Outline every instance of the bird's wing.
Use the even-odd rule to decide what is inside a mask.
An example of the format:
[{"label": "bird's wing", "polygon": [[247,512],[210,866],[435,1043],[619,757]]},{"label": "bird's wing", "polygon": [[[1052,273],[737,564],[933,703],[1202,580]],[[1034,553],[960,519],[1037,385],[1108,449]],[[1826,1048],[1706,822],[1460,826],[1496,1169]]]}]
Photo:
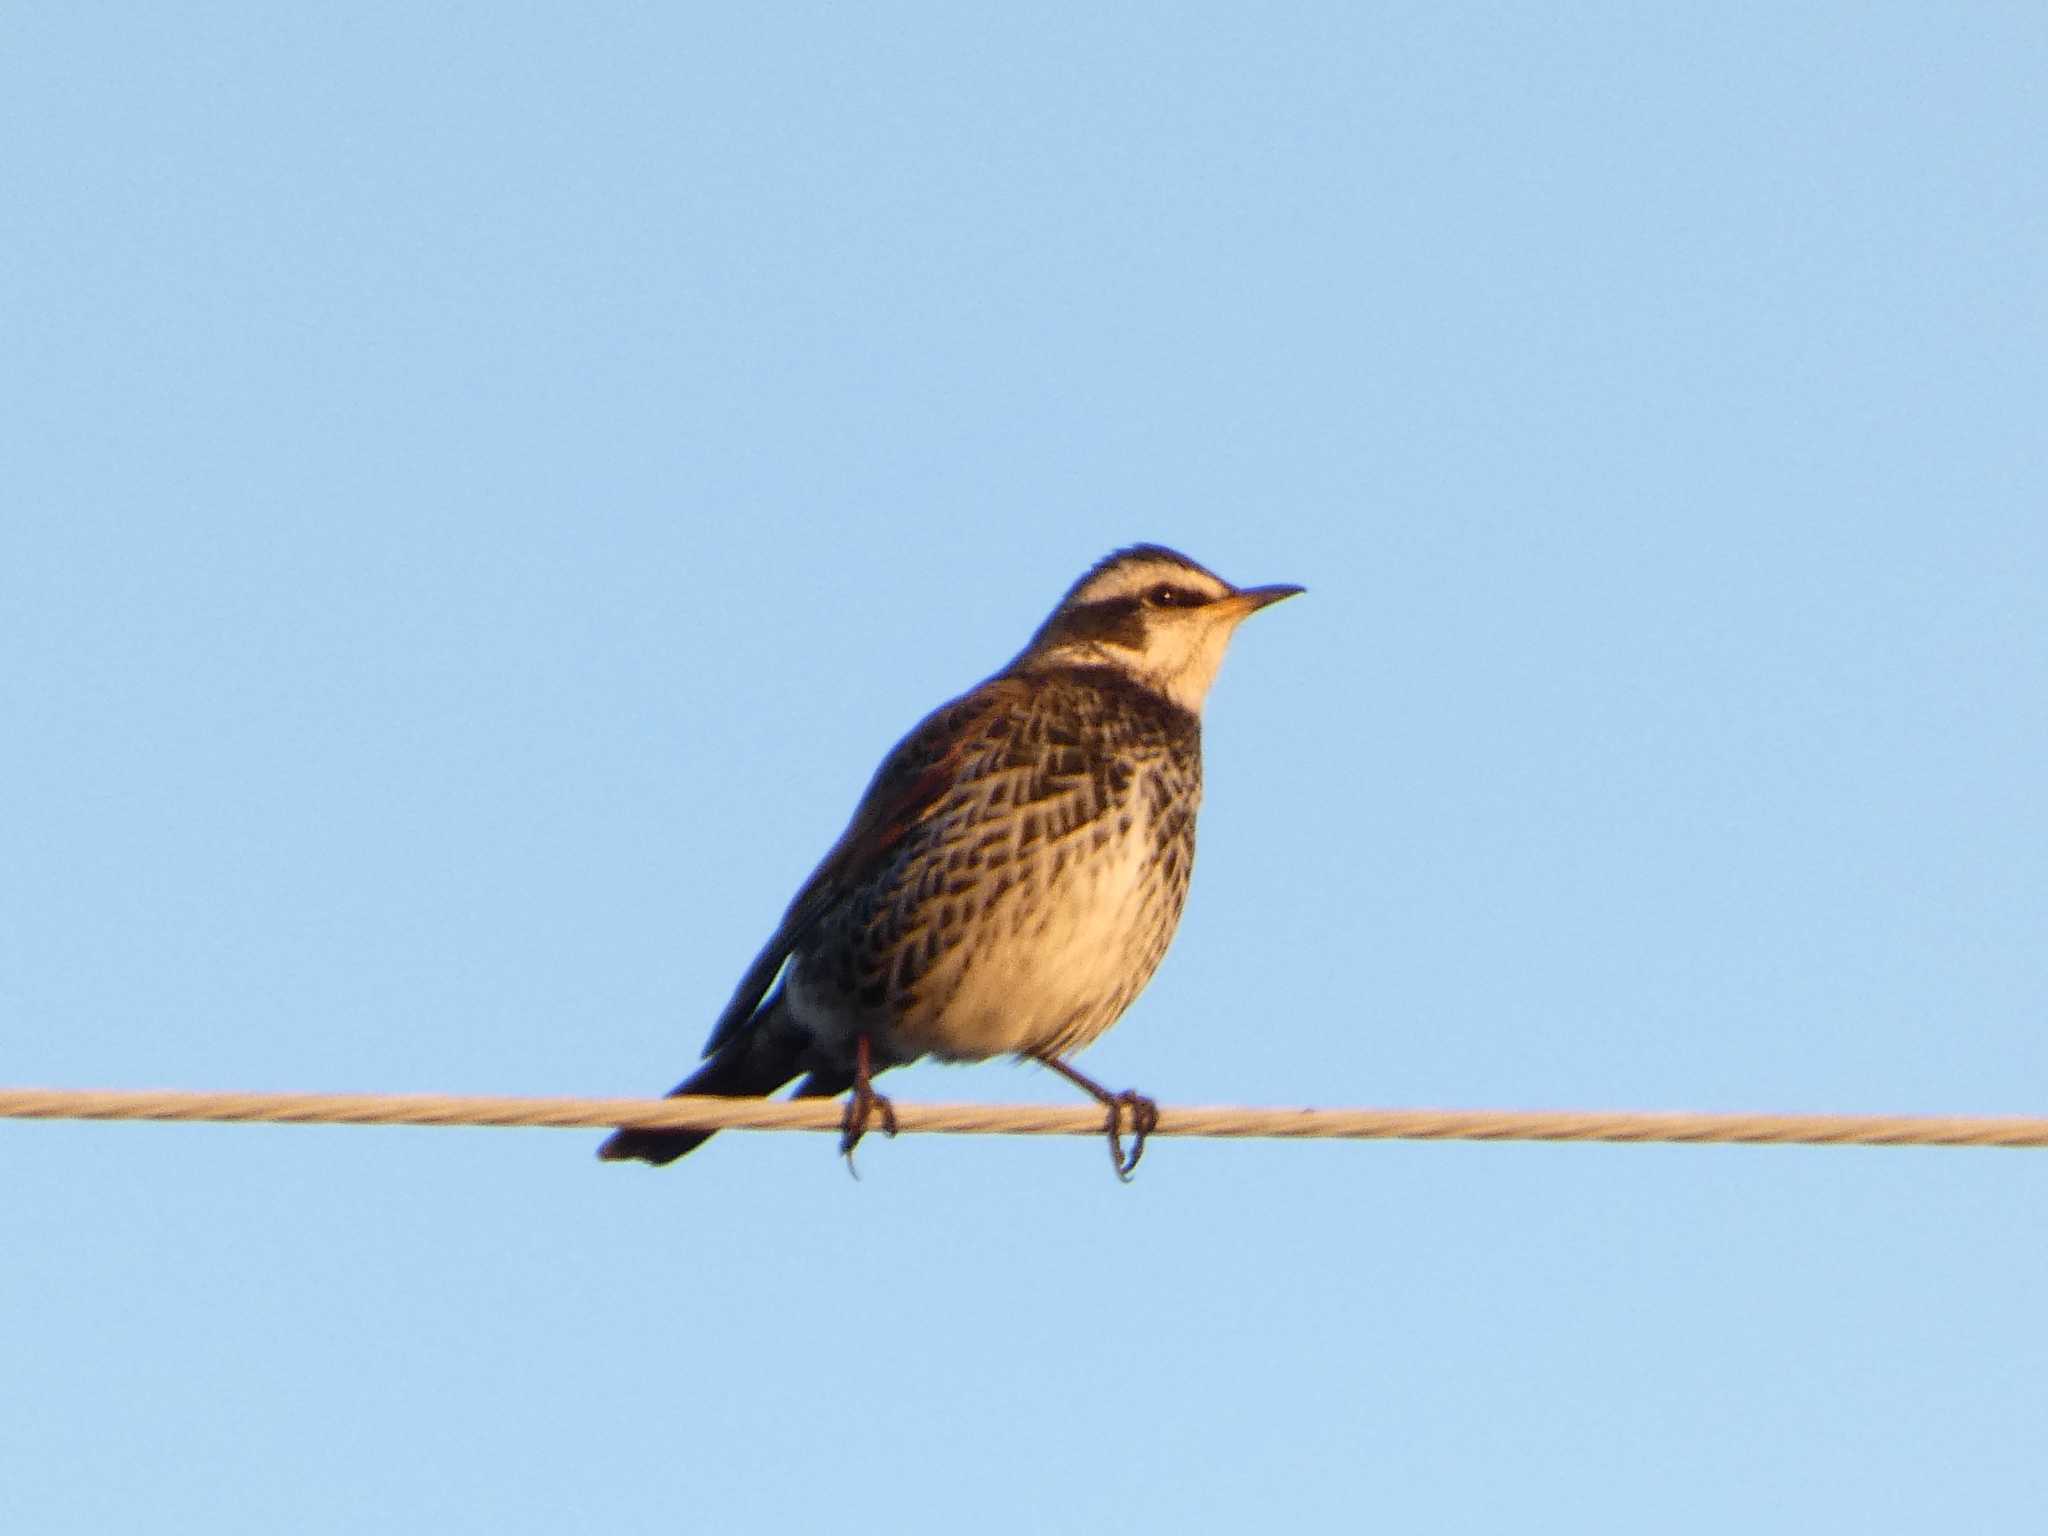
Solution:
[{"label": "bird's wing", "polygon": [[746,972],[707,1040],[705,1055],[710,1056],[735,1035],[754,1014],[802,936],[912,830],[943,807],[955,785],[986,770],[991,754],[1005,752],[1024,683],[998,676],[929,714],[891,751],[877,771],[844,833],[796,895],[776,930]]}]

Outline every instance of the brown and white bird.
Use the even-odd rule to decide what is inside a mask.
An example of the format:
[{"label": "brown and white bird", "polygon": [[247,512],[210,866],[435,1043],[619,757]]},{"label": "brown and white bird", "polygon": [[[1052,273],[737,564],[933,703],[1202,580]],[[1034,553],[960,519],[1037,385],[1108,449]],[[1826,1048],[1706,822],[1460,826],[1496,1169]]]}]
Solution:
[{"label": "brown and white bird", "polygon": [[[802,887],[711,1031],[703,1065],[672,1093],[764,1097],[801,1076],[797,1097],[851,1093],[841,1150],[850,1151],[875,1113],[893,1130],[889,1104],[871,1091],[871,1074],[930,1055],[951,1062],[1027,1056],[1061,1073],[1108,1106],[1112,1157],[1127,1176],[1157,1115],[1149,1099],[1102,1089],[1064,1061],[1110,1028],[1152,977],[1176,929],[1189,882],[1201,785],[1200,712],[1234,629],[1251,613],[1303,590],[1290,584],[1237,589],[1174,550],[1143,544],[1112,553],[1077,580],[1016,659],[986,681],[929,715],[884,759],[843,835]],[[710,1131],[623,1129],[603,1143],[601,1158],[665,1164],[701,1145]],[[1119,1137],[1127,1116],[1137,1139],[1126,1157]]]}]

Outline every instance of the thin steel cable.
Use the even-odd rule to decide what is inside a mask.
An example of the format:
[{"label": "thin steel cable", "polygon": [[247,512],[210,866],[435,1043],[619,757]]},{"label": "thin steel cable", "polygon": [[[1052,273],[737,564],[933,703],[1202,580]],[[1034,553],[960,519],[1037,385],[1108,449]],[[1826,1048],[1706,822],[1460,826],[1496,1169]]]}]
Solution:
[{"label": "thin steel cable", "polygon": [[[1512,1110],[1245,1108],[1161,1108],[1155,1135],[1220,1138],[1904,1146],[2048,1148],[2048,1117]],[[691,1097],[671,1099],[467,1096],[424,1094],[248,1093],[0,1088],[0,1118],[357,1125],[839,1131],[843,1112],[836,1102]],[[1102,1108],[897,1103],[897,1125],[903,1133],[1038,1135],[1101,1135],[1106,1121]]]}]

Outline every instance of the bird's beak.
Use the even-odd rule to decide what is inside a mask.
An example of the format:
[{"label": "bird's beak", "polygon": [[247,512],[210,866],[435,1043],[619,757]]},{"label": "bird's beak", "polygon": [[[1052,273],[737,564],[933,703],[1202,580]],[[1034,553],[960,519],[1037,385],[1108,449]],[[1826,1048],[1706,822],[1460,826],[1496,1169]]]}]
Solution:
[{"label": "bird's beak", "polygon": [[1239,620],[1254,612],[1305,591],[1304,587],[1291,584],[1273,584],[1263,586],[1239,589],[1216,605],[1231,610]]}]

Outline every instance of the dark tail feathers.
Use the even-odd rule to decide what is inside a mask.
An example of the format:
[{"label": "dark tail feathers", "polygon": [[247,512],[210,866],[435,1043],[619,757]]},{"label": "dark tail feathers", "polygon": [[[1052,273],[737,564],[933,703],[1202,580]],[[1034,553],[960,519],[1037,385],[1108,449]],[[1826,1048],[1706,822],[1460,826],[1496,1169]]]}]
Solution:
[{"label": "dark tail feathers", "polygon": [[[804,1072],[805,1040],[785,1025],[776,999],[668,1096],[701,1095],[728,1097],[766,1097]],[[710,1131],[620,1129],[602,1144],[597,1155],[607,1161],[640,1160],[656,1166],[666,1165],[694,1150],[715,1133]]]}]

